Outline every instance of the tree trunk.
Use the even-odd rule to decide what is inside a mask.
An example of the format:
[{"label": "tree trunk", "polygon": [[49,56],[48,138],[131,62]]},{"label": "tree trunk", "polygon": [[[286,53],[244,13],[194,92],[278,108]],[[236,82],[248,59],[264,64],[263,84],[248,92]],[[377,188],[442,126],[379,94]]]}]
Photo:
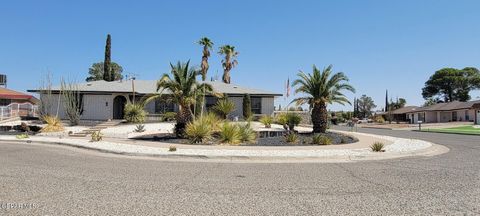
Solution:
[{"label": "tree trunk", "polygon": [[325,133],[327,129],[328,123],[328,116],[327,107],[325,103],[321,102],[319,106],[320,112],[320,122],[321,120],[320,131],[321,133]]},{"label": "tree trunk", "polygon": [[313,133],[320,133],[321,131],[321,116],[320,105],[318,104],[314,104],[313,107],[311,116],[311,120],[313,125]]},{"label": "tree trunk", "polygon": [[226,70],[225,69],[223,76],[223,82],[227,84],[230,84],[230,71]]},{"label": "tree trunk", "polygon": [[186,124],[192,121],[192,114],[190,106],[184,106],[180,105],[179,107],[179,111],[177,112],[175,128],[175,133],[177,137],[184,138],[185,136],[185,130]]}]

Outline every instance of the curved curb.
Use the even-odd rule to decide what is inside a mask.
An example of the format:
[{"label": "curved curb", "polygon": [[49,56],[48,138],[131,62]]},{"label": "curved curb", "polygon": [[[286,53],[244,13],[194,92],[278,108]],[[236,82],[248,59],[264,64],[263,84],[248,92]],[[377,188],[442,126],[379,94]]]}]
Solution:
[{"label": "curved curb", "polygon": [[[102,148],[94,145],[98,143],[91,143],[85,140],[55,140],[43,141],[39,138],[35,140],[29,139],[25,139],[19,140],[13,137],[0,137],[0,141],[5,141],[10,142],[55,145],[65,146],[88,150],[93,150],[102,153],[113,154],[119,156],[134,156],[140,158],[155,158],[164,160],[179,161],[210,162],[226,162],[249,163],[333,163],[391,159],[416,156],[432,156],[445,153],[450,150],[446,147],[421,140],[415,140],[411,139],[410,141],[422,142],[431,146],[425,148],[411,151],[399,152],[377,153],[370,152],[365,154],[368,150],[364,148],[360,149],[352,149],[348,150],[350,154],[313,156],[309,153],[328,152],[345,153],[345,150],[336,149],[322,150],[286,150],[281,153],[288,152],[302,152],[308,154],[300,155],[293,155],[283,156],[275,155],[273,150],[242,150],[246,152],[250,151],[250,155],[238,155],[239,150],[231,150],[230,153],[238,153],[229,155],[215,154],[214,150],[202,150],[198,151],[194,154],[188,154],[189,149],[181,149],[178,151],[186,151],[187,153],[175,152],[170,152],[165,148],[138,146],[136,151],[129,149],[132,145],[127,144],[105,143],[100,143],[106,147]],[[351,132],[347,132],[337,131],[350,135],[358,134],[371,136],[386,140],[410,140],[408,139]],[[113,145],[121,147],[114,150],[107,148]],[[395,144],[395,141],[391,144],[386,146],[386,148]],[[264,155],[264,153],[270,151],[270,155]],[[122,151],[122,147],[126,150]],[[144,153],[146,152],[154,152],[152,153]],[[254,153],[262,153],[256,155]]]}]

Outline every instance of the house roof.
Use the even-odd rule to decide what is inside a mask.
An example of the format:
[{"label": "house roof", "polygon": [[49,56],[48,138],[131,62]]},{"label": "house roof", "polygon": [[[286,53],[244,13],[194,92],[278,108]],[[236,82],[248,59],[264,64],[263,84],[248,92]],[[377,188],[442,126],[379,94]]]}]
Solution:
[{"label": "house roof", "polygon": [[410,111],[409,112],[409,113],[414,112],[433,111],[448,111],[465,109],[469,109],[473,108],[479,104],[480,104],[480,100],[475,100],[477,101],[473,101],[465,102],[455,101],[447,103],[440,103],[425,107],[421,107],[417,109]]},{"label": "house roof", "polygon": [[[76,84],[76,88],[81,92],[92,93],[128,93],[132,92],[132,82],[123,80],[124,81],[115,81],[109,82],[102,80],[98,81],[95,81]],[[228,94],[233,95],[242,95],[246,94],[255,95],[278,96],[282,96],[282,94],[272,92],[263,90],[245,87],[234,84],[227,84],[222,82],[214,81],[205,81],[205,83],[211,84],[215,92]],[[135,92],[138,94],[150,94],[156,92],[156,80],[134,80]],[[51,89],[53,92],[57,92],[61,90],[60,86],[56,86]],[[40,88],[35,90],[28,90],[28,92],[41,92]],[[169,91],[166,90],[162,92],[168,95]]]},{"label": "house roof", "polygon": [[5,88],[1,87],[0,88],[0,99],[4,99],[21,100],[27,100],[33,103],[39,102],[38,101],[38,99],[37,99],[31,95],[20,92]]},{"label": "house roof", "polygon": [[407,107],[400,108],[392,111],[392,114],[405,114],[405,113],[413,111],[419,108],[420,107],[414,106],[405,106]]}]

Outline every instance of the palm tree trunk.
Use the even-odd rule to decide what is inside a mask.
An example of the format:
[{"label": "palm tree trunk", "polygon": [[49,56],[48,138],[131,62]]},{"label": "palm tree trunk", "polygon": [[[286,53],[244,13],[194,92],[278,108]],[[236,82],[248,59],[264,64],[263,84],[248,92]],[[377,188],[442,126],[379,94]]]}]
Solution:
[{"label": "palm tree trunk", "polygon": [[313,108],[311,116],[313,127],[313,133],[325,133],[327,128],[327,108],[325,103],[321,102],[322,103],[317,103],[313,105]]},{"label": "palm tree trunk", "polygon": [[185,136],[185,130],[186,124],[192,121],[192,114],[190,106],[184,106],[180,105],[179,107],[179,111],[177,112],[175,129],[175,133],[177,137],[184,138]]},{"label": "palm tree trunk", "polygon": [[320,133],[321,131],[321,113],[320,106],[317,102],[317,104],[314,104],[313,107],[311,117],[312,122],[313,126],[313,133]]}]

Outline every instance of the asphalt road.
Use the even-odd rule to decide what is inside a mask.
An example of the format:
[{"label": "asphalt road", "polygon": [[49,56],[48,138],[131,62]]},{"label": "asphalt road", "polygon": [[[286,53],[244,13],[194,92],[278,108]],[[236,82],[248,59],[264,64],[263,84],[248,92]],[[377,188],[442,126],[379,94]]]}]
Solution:
[{"label": "asphalt road", "polygon": [[[403,137],[423,139],[447,146],[451,150],[446,154],[430,157],[414,157],[391,160],[330,164],[248,164],[171,162],[106,155],[72,148],[12,143],[0,143],[0,215],[198,215],[418,215],[432,214],[441,215],[480,215],[480,136],[453,135],[371,129],[360,131]],[[24,203],[36,205],[31,208],[16,209],[6,208],[6,203]]]}]

